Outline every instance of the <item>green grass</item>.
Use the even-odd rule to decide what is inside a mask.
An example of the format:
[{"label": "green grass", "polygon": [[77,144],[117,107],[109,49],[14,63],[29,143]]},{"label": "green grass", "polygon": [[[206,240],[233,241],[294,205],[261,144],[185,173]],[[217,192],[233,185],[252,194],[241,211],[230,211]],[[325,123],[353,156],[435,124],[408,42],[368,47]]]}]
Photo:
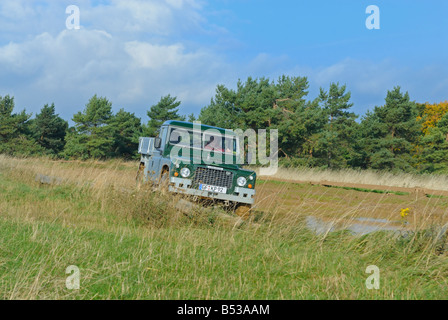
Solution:
[{"label": "green grass", "polygon": [[[322,186],[330,188],[337,188],[347,190],[351,190],[361,192],[373,193],[384,194],[407,195],[411,194],[408,192],[399,191],[387,190],[373,189],[354,187],[340,186],[336,186],[332,185],[322,184]],[[268,182],[272,184],[280,185],[284,185],[286,184],[297,187],[298,188],[310,185],[309,184],[293,182],[289,182],[272,180],[260,179],[259,177],[258,182],[264,182],[264,183]],[[319,186],[321,185],[316,185]]]},{"label": "green grass", "polygon": [[[220,210],[200,210],[187,215],[179,214],[172,205],[173,199],[147,190],[123,192],[109,186],[102,189],[81,188],[74,184],[55,186],[41,186],[26,172],[2,170],[0,181],[0,299],[445,299],[448,295],[448,258],[446,254],[438,252],[430,238],[416,235],[398,240],[385,232],[356,238],[342,231],[324,236],[316,236],[306,229],[303,217],[275,217],[266,212],[255,224],[247,222],[238,228],[219,219]],[[65,269],[71,265],[79,266],[81,274],[81,290],[67,290]],[[364,272],[368,265],[377,265],[381,271],[380,290],[366,290],[365,281],[369,275]]]},{"label": "green grass", "polygon": [[409,195],[409,192],[396,191],[388,190],[371,189],[365,188],[353,187],[339,186],[327,185],[323,185],[326,187],[333,188],[337,188],[347,190],[352,190],[360,192],[375,193],[382,194],[386,194],[405,195]]},{"label": "green grass", "polygon": [[447,196],[439,195],[426,194],[426,197],[429,198],[445,199],[448,198]]}]

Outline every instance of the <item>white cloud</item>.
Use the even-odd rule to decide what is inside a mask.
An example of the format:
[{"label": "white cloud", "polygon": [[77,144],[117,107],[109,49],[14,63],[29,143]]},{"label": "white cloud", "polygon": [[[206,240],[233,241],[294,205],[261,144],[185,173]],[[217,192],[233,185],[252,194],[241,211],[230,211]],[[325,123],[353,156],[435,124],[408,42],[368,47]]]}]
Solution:
[{"label": "white cloud", "polygon": [[312,69],[308,68],[296,68],[295,71],[306,70],[303,74],[308,75],[310,85],[315,95],[319,86],[328,89],[330,82],[337,82],[347,85],[347,90],[352,91],[352,100],[355,104],[356,112],[361,113],[378,105],[383,105],[388,90],[392,90],[396,86],[400,86],[403,91],[408,91],[412,100],[420,102],[426,102],[430,96],[437,100],[433,102],[445,100],[448,89],[448,68],[444,65],[433,64],[416,68],[405,67],[398,61],[387,59],[380,61],[373,61],[348,58],[329,66]]},{"label": "white cloud", "polygon": [[[37,100],[33,100],[36,96],[47,97],[44,103],[55,101],[70,109],[74,108],[73,112],[63,115],[69,117],[83,106],[94,93],[109,97],[119,108],[133,105],[140,116],[144,116],[144,112],[163,95],[170,93],[186,103],[198,105],[198,109],[208,102],[213,93],[216,83],[220,82],[221,75],[225,73],[226,64],[218,55],[203,49],[188,50],[180,43],[164,45],[141,41],[123,41],[104,31],[82,29],[80,30],[64,30],[54,37],[48,33],[43,33],[21,43],[11,43],[0,47],[0,68],[3,72],[0,78],[0,95],[8,94],[12,89],[25,104],[33,106],[32,111],[37,112],[44,104],[35,105]],[[5,81],[7,79],[19,79],[14,82]],[[26,81],[20,83],[25,77]]]},{"label": "white cloud", "polygon": [[19,108],[26,106],[30,110],[36,112],[46,103],[54,101],[65,109],[62,113],[68,118],[82,107],[94,93],[109,97],[117,106],[124,107],[131,105],[140,116],[145,116],[145,110],[163,95],[171,93],[188,104],[203,103],[213,94],[215,85],[226,67],[219,55],[191,42],[186,47],[182,40],[172,40],[171,34],[177,39],[184,32],[203,32],[207,21],[201,16],[202,4],[196,0],[112,0],[93,6],[90,0],[77,0],[81,15],[81,30],[65,30],[66,8],[73,1],[1,0],[0,5],[0,27],[2,31],[0,38],[0,95],[14,94]]},{"label": "white cloud", "polygon": [[385,87],[391,88],[396,84],[402,74],[407,71],[391,61],[387,60],[379,62],[357,60],[348,58],[333,65],[317,69],[310,78],[317,84],[324,87],[328,86],[330,82],[335,82],[346,83],[351,88],[356,90],[360,93],[365,94],[379,93],[383,91]]},{"label": "white cloud", "polygon": [[20,0],[10,1],[7,0],[0,2],[0,17],[7,19],[20,19],[18,20],[29,19],[35,15],[35,11],[32,5],[32,2],[24,0]]},{"label": "white cloud", "polygon": [[184,55],[184,47],[180,44],[175,44],[166,46],[160,45],[156,45],[143,42],[133,41],[125,43],[125,50],[133,59],[133,61],[137,67],[152,69],[161,69],[165,67],[177,67],[182,64],[183,60],[188,58],[188,55]]},{"label": "white cloud", "polygon": [[[231,62],[224,52],[219,51],[221,39],[212,32],[226,33],[207,21],[203,16],[204,5],[199,0],[113,0],[93,7],[90,0],[76,1],[81,11],[81,30],[65,30],[65,22],[67,15],[64,8],[73,1],[27,0],[0,0],[0,95],[10,94],[15,96],[18,108],[26,107],[35,113],[46,103],[55,102],[57,108],[62,109],[61,114],[68,119],[83,107],[89,98],[95,93],[109,98],[116,108],[123,107],[146,119],[146,110],[163,96],[169,93],[178,97],[189,109],[182,112],[199,112],[199,108],[209,103],[218,83],[234,88],[238,78],[244,80],[249,76],[260,77],[265,76],[275,80],[282,74],[308,77],[310,81],[310,99],[315,97],[320,86],[327,88],[330,82],[346,83],[355,103],[356,113],[384,102],[387,91],[399,84],[411,93],[411,98],[426,102],[428,96],[434,99],[445,99],[448,88],[447,67],[435,65],[414,69],[405,68],[395,61],[366,61],[355,59],[345,59],[332,65],[315,68],[307,67],[290,56],[259,53],[244,61],[235,57]],[[189,33],[216,39],[215,43],[206,45],[189,40]]]},{"label": "white cloud", "polygon": [[206,21],[201,14],[202,7],[196,0],[167,0],[163,1],[157,0],[111,0],[109,3],[82,10],[82,16],[86,24],[99,28],[104,28],[118,34],[127,34],[131,33],[135,36],[136,33],[147,35],[158,35],[167,36],[173,34],[180,34],[185,31],[192,30],[197,31],[202,30],[202,26]]},{"label": "white cloud", "polygon": [[135,40],[139,37],[169,36],[174,35],[180,36],[190,33],[206,33],[208,28],[217,29],[209,25],[202,13],[203,7],[202,2],[195,0],[115,0],[101,1],[99,5],[90,0],[60,0],[56,1],[50,0],[0,0],[0,43],[12,41],[22,41],[30,36],[47,32],[54,35],[61,31],[65,26],[65,22],[67,18],[66,7],[74,4],[80,8],[81,27],[90,29],[105,30],[115,36]]}]

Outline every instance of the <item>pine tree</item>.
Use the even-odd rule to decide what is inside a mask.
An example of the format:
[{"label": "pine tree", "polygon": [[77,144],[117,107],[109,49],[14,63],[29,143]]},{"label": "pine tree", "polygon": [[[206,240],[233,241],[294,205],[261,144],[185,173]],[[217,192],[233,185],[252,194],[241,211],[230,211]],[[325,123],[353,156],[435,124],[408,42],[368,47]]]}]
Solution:
[{"label": "pine tree", "polygon": [[195,113],[192,113],[188,115],[188,122],[193,122],[197,120],[194,114]]},{"label": "pine tree", "polygon": [[164,122],[168,120],[178,120],[185,121],[185,117],[178,114],[178,108],[182,102],[176,101],[178,97],[172,97],[169,93],[167,96],[163,96],[157,104],[152,106],[151,107],[147,114],[150,119],[147,125],[143,127],[143,135],[150,137],[155,137],[158,133],[159,129]]},{"label": "pine tree", "polygon": [[20,133],[23,128],[25,123],[30,117],[30,115],[26,114],[24,110],[21,114],[13,114],[14,104],[14,97],[11,97],[7,94],[3,99],[0,95],[0,141],[3,145],[7,143]]},{"label": "pine tree", "polygon": [[395,87],[393,91],[388,91],[385,105],[380,107],[375,107],[374,112],[367,113],[362,122],[361,130],[362,134],[362,142],[366,151],[366,161],[367,166],[377,169],[383,169],[412,171],[416,161],[413,150],[421,134],[421,128],[417,120],[417,107],[415,102],[411,101],[408,92],[403,94],[399,87]]},{"label": "pine tree", "polygon": [[423,147],[422,152],[419,158],[420,162],[419,164],[422,172],[431,173],[441,173],[448,174],[448,113],[445,113],[442,117],[438,119],[435,125],[427,127],[426,133],[421,140],[421,144]]},{"label": "pine tree", "polygon": [[276,84],[273,84],[275,93],[274,100],[271,107],[269,108],[270,112],[269,127],[278,129],[279,135],[279,151],[281,156],[292,157],[303,157],[307,158],[307,163],[313,156],[313,148],[306,143],[312,144],[311,136],[317,132],[322,125],[322,116],[321,111],[317,104],[313,102],[307,102],[305,99],[308,93],[309,84],[306,77],[294,77],[280,76]]},{"label": "pine tree", "polygon": [[64,156],[84,159],[91,158],[106,158],[111,156],[113,152],[114,134],[113,128],[109,123],[112,117],[112,103],[105,98],[94,95],[89,101],[83,112],[79,112],[72,117],[75,124],[74,129],[67,135],[66,144],[64,151]]},{"label": "pine tree", "polygon": [[[216,93],[210,104],[201,110],[199,119],[205,124],[234,129],[251,129],[255,130],[271,128],[279,130],[279,152],[281,156],[292,157],[300,155],[304,152],[303,146],[321,125],[321,115],[315,104],[306,102],[305,98],[308,93],[308,81],[306,77],[289,77],[284,75],[279,77],[276,83],[265,78],[255,79],[250,77],[244,82],[238,80],[236,91],[227,88],[223,85],[217,85]],[[307,155],[313,154],[307,150]]]},{"label": "pine tree", "polygon": [[50,107],[47,103],[41,110],[32,123],[31,128],[34,137],[38,144],[47,150],[52,154],[56,155],[63,150],[65,143],[65,138],[66,132],[68,128],[68,123],[57,115],[55,112],[55,107],[53,103]]},{"label": "pine tree", "polygon": [[17,114],[13,114],[14,106],[14,98],[8,95],[3,98],[0,95],[0,153],[4,153],[12,155],[30,155],[43,153],[43,149],[35,143],[34,139],[30,136],[27,123],[31,116],[31,114],[27,114],[25,110]]},{"label": "pine tree", "polygon": [[137,153],[139,138],[142,135],[141,130],[141,120],[132,113],[124,111],[124,109],[120,109],[111,119],[109,123],[113,130],[114,141],[113,150],[113,155],[116,157],[120,157],[128,159],[134,158]]},{"label": "pine tree", "polygon": [[356,140],[357,125],[356,120],[357,116],[352,112],[348,111],[354,104],[350,103],[351,93],[346,91],[346,85],[340,86],[339,83],[331,83],[328,92],[320,88],[319,101],[323,104],[322,108],[326,121],[318,138],[316,156],[320,158],[320,166],[325,166],[331,168],[339,168],[346,167],[351,163],[355,157],[355,152],[353,147]]},{"label": "pine tree", "polygon": [[215,96],[211,100],[209,105],[201,109],[198,119],[204,124],[214,126],[233,129],[237,128],[241,128],[241,124],[243,120],[240,116],[242,112],[235,104],[236,98],[236,91],[227,88],[223,85],[218,85],[215,92]]}]

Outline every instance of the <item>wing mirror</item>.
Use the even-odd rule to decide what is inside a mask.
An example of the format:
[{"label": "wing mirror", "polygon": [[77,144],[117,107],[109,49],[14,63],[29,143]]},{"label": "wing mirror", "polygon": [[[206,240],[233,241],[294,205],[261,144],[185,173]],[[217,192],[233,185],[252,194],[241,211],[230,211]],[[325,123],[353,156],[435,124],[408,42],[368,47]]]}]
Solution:
[{"label": "wing mirror", "polygon": [[160,139],[162,138],[156,137],[154,141],[154,146],[156,149],[160,149],[162,140]]}]

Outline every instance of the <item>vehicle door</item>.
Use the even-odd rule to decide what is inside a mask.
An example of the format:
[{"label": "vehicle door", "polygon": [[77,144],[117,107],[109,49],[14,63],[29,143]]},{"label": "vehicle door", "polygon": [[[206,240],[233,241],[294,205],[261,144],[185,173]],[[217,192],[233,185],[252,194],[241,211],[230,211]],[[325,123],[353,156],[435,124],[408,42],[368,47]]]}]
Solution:
[{"label": "vehicle door", "polygon": [[154,148],[154,152],[150,160],[150,166],[151,168],[149,172],[151,180],[157,183],[159,179],[161,174],[161,169],[164,161],[163,160],[163,153],[166,143],[166,139],[168,128],[167,126],[163,126],[162,128],[161,126],[160,132],[158,136],[161,140],[160,148]]}]

